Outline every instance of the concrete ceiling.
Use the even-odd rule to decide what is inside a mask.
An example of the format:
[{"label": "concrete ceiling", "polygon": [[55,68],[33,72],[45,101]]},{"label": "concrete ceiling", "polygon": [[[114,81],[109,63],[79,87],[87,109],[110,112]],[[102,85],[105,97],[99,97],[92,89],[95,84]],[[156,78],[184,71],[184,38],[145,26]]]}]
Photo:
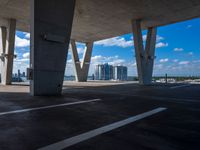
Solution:
[{"label": "concrete ceiling", "polygon": [[[74,18],[71,38],[81,42],[94,41],[113,37],[125,34],[131,32],[131,19],[142,19],[142,25],[143,29],[152,26],[160,26],[169,24],[190,19],[200,17],[200,0],[77,0],[76,5]],[[30,7],[29,0],[0,0],[0,18],[0,25],[6,24],[5,18],[17,18],[17,29],[24,31],[29,31],[30,25]]]}]

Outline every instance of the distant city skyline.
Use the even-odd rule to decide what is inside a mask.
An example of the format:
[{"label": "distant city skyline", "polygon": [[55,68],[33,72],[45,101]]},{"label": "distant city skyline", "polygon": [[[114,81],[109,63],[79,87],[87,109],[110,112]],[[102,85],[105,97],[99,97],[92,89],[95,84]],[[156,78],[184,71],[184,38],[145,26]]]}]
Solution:
[{"label": "distant city skyline", "polygon": [[94,76],[96,80],[127,80],[127,67],[125,66],[116,66],[110,65],[107,63],[103,64],[99,64],[95,66],[95,72]]},{"label": "distant city skyline", "polygon": [[[165,75],[166,72],[168,75],[181,76],[188,76],[192,75],[196,76],[200,76],[200,44],[199,40],[200,30],[200,18],[169,25],[161,27],[158,27],[158,31],[156,47],[156,58],[154,66],[153,76]],[[120,36],[95,42],[94,46],[93,51],[89,73],[91,76],[95,71],[95,65],[107,63],[111,65],[123,65],[128,67],[128,76],[137,76],[137,72],[135,58],[135,54],[133,44],[133,38],[132,34],[128,34]],[[30,45],[30,34],[28,33],[17,31],[16,34],[15,50],[15,54],[17,54],[17,57],[14,61],[13,73],[17,73],[18,68],[23,72],[26,72],[26,68],[29,67],[29,63],[30,51],[29,47]],[[66,67],[65,75],[74,75],[72,61],[71,56],[71,52],[69,51],[67,64]],[[78,43],[77,47],[78,49],[79,57],[82,58],[84,51],[84,44]],[[143,31],[143,39],[146,40],[146,31]]]}]

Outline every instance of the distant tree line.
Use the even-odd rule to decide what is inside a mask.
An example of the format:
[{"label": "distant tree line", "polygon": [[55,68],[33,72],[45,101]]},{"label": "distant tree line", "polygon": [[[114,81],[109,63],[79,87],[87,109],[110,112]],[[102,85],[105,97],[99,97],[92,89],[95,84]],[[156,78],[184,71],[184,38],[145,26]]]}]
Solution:
[{"label": "distant tree line", "polygon": [[[200,77],[198,76],[187,76],[189,77],[183,76],[168,76],[168,78],[172,78],[176,80],[177,81],[191,80],[200,79]],[[138,77],[134,76],[128,76],[128,81],[138,81],[139,80]],[[155,76],[151,79],[154,80],[159,80],[165,78],[165,76]]]},{"label": "distant tree line", "polygon": [[[191,80],[200,79],[200,77],[194,76],[187,76],[189,77],[183,76],[168,76],[168,78],[172,78],[176,80],[177,81]],[[158,80],[162,78],[165,78],[165,76],[159,76],[157,77],[153,77],[154,80]]]}]

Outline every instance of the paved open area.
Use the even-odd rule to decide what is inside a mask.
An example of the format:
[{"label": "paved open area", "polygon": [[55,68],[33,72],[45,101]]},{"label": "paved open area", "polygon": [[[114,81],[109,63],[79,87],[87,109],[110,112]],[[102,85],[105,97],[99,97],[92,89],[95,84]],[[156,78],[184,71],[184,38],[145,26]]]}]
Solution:
[{"label": "paved open area", "polygon": [[142,86],[132,82],[121,83],[106,83],[90,82],[86,83],[64,82],[63,95],[59,97],[33,97],[29,95],[29,85],[24,85],[0,86],[0,149],[5,150],[59,149],[80,150],[134,150],[132,149],[141,150],[170,150],[185,149],[196,150],[200,149],[200,91],[200,85],[196,84],[156,84],[149,86]]}]

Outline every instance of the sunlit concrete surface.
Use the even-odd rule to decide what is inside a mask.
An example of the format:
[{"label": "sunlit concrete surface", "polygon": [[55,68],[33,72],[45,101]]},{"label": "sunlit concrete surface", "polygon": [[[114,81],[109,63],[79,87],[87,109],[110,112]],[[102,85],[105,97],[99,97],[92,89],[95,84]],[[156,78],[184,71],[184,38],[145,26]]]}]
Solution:
[{"label": "sunlit concrete surface", "polygon": [[[0,120],[1,124],[0,129],[0,149],[27,150],[38,149],[57,144],[71,150],[86,150],[90,149],[95,150],[109,149],[130,150],[135,149],[139,150],[154,149],[165,150],[186,149],[199,149],[200,127],[200,98],[200,85],[196,84],[192,84],[187,87],[185,83],[171,84],[157,84],[146,86],[142,86],[136,83],[130,82],[114,83],[116,82],[102,83],[91,81],[87,83],[65,82],[63,88],[63,93],[61,97],[47,96],[39,96],[33,97],[29,95],[28,86],[17,85],[7,86],[0,86]],[[71,142],[63,145],[63,140]]]},{"label": "sunlit concrete surface", "polygon": [[86,87],[90,87],[103,86],[107,86],[118,85],[127,84],[131,84],[138,83],[138,81],[110,81],[94,80],[90,80],[87,82],[80,82],[78,83],[74,81],[64,81],[64,87],[81,87],[79,86]]},{"label": "sunlit concrete surface", "polygon": [[0,94],[5,93],[28,93],[29,92],[29,88],[28,84],[14,84],[10,85],[0,85]]}]

